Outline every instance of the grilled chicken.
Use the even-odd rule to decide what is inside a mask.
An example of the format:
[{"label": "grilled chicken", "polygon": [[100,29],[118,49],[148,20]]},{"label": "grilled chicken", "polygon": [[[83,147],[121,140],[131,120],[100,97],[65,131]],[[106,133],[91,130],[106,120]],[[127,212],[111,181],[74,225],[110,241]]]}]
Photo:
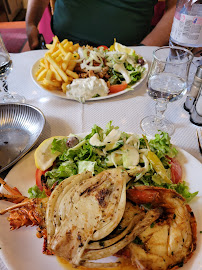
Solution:
[{"label": "grilled chicken", "polygon": [[117,226],[122,218],[125,209],[126,199],[126,183],[129,178],[128,174],[120,168],[118,169],[106,170],[94,177],[88,172],[84,174],[73,176],[65,180],[54,190],[49,199],[47,207],[46,221],[47,225],[48,248],[57,255],[66,259],[74,265],[79,265],[83,253],[87,246],[89,241],[94,240],[98,240],[110,234]]}]

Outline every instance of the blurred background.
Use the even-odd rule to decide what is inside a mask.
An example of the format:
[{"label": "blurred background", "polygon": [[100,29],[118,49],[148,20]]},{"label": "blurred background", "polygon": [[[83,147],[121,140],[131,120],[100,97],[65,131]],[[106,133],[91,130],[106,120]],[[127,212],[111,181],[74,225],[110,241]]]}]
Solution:
[{"label": "blurred background", "polygon": [[[18,53],[30,50],[29,47],[26,34],[25,15],[26,17],[27,4],[28,0],[0,0],[0,34],[1,34],[6,47],[9,53]],[[55,0],[50,0],[49,8],[47,7],[42,17],[38,27],[39,28],[39,32],[43,34],[46,43],[51,43],[53,35],[50,24],[53,12],[53,8]],[[165,8],[165,0],[158,0],[158,1],[154,8],[154,15],[151,24],[151,30],[152,30],[164,14]]]},{"label": "blurred background", "polygon": [[0,0],[0,32],[1,34],[7,49],[10,53],[18,53],[20,52],[29,50],[27,39],[25,21],[26,10],[27,6],[27,1],[29,0]]}]

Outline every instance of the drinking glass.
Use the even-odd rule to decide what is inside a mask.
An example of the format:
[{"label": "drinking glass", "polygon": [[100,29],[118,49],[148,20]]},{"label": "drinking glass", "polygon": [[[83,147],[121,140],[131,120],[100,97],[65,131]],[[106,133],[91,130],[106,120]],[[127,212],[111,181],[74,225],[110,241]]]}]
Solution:
[{"label": "drinking glass", "polygon": [[193,56],[192,52],[188,50],[181,47],[170,46],[166,46],[156,49],[153,53],[153,59],[151,67],[149,72],[147,86],[147,91],[150,97],[152,97],[156,102],[156,115],[147,116],[141,121],[140,125],[143,131],[148,135],[153,136],[160,131],[168,132],[169,136],[173,134],[175,129],[173,124],[167,120],[164,116],[168,103],[175,101],[179,99],[185,95],[187,90],[187,84],[189,69]]},{"label": "drinking glass", "polygon": [[25,102],[25,98],[17,94],[12,94],[8,91],[8,87],[7,78],[8,75],[12,69],[13,66],[12,61],[3,41],[3,40],[0,34],[0,80],[2,84],[2,87],[5,93],[4,92],[3,98],[1,95],[0,98],[0,102],[16,102],[21,103]]}]

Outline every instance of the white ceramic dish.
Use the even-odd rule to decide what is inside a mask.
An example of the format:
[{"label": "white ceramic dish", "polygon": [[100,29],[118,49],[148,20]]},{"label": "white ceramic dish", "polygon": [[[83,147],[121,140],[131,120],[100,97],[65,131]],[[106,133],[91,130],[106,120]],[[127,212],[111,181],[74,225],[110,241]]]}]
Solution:
[{"label": "white ceramic dish", "polygon": [[[9,270],[42,270],[46,269],[53,270],[58,270],[63,269],[62,265],[57,260],[56,256],[49,256],[42,254],[42,250],[43,240],[36,237],[36,228],[32,227],[22,228],[18,230],[12,231],[9,230],[9,223],[7,219],[7,215],[0,216],[0,251],[1,257]],[[180,269],[185,270],[198,270],[202,269],[202,262],[201,258],[202,250],[202,236],[199,231],[202,230],[202,217],[201,213],[202,203],[202,187],[201,183],[202,167],[200,162],[184,150],[179,150],[179,159],[183,165],[183,179],[189,182],[191,192],[199,191],[198,196],[190,204],[193,210],[197,220],[197,235],[198,239],[197,244],[197,248],[191,259]],[[17,163],[9,173],[6,178],[7,183],[13,187],[17,186],[23,195],[27,195],[27,189],[35,184],[35,175],[34,152],[33,150]],[[0,201],[0,210],[10,205],[8,202]],[[5,192],[1,186],[0,192]]]},{"label": "white ceramic dish", "polygon": [[[134,90],[143,82],[147,75],[149,68],[148,64],[144,58],[145,64],[144,63],[145,70],[141,79],[130,88],[124,90],[117,93],[106,95],[108,96],[92,98],[85,101],[97,101],[114,97],[121,95],[129,91]],[[40,63],[40,59],[34,63],[34,64],[31,69],[31,76],[36,85],[40,87],[42,89],[49,92],[50,93],[61,98],[71,100],[75,100],[68,97],[61,91],[56,89],[54,90],[49,90],[41,85],[36,79],[36,77],[35,75],[37,71],[39,68]]]}]

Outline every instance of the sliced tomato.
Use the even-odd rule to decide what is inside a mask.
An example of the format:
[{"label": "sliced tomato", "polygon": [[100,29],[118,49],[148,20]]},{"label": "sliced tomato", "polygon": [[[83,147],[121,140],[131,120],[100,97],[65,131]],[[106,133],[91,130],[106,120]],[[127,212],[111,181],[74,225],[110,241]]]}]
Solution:
[{"label": "sliced tomato", "polygon": [[96,48],[103,48],[105,50],[109,50],[109,48],[108,47],[104,45],[101,45]]},{"label": "sliced tomato", "polygon": [[35,177],[36,181],[36,184],[41,191],[43,191],[43,188],[41,180],[42,175],[46,175],[45,174],[46,171],[41,171],[40,169],[36,169]]},{"label": "sliced tomato", "polygon": [[109,89],[110,91],[110,93],[116,93],[124,90],[125,88],[126,90],[127,84],[128,83],[124,82],[121,84],[111,85]]},{"label": "sliced tomato", "polygon": [[182,168],[180,162],[175,158],[170,158],[168,157],[170,161],[169,162],[171,166],[171,179],[174,184],[176,184],[182,181]]}]

